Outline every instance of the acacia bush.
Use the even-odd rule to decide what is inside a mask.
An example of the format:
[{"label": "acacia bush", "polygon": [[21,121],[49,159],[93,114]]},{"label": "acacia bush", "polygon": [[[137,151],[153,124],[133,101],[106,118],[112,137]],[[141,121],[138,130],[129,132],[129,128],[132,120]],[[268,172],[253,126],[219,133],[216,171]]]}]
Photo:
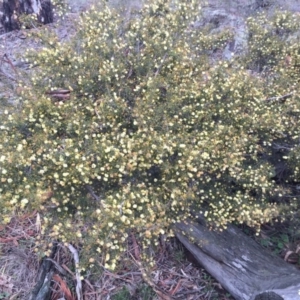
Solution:
[{"label": "acacia bush", "polygon": [[[232,37],[230,32],[214,35],[193,26],[202,14],[198,1],[153,0],[148,2],[129,19],[122,17],[103,2],[99,7],[83,14],[78,23],[78,32],[71,42],[61,44],[51,33],[43,34],[46,46],[36,54],[28,53],[28,61],[38,66],[29,83],[21,83],[20,105],[13,112],[4,111],[0,128],[0,171],[1,175],[0,222],[8,222],[14,211],[38,209],[42,222],[41,243],[45,236],[67,243],[71,242],[81,246],[86,259],[95,257],[95,253],[102,257],[105,267],[114,269],[118,258],[124,249],[126,238],[132,229],[137,233],[145,246],[156,243],[160,234],[172,235],[172,224],[191,216],[191,211],[203,214],[211,225],[221,229],[231,222],[245,223],[258,229],[262,223],[290,215],[290,211],[298,209],[297,197],[285,182],[294,183],[299,177],[299,105],[298,86],[299,76],[294,67],[285,65],[283,55],[289,50],[293,61],[297,59],[299,48],[296,39],[275,49],[281,52],[269,71],[268,76],[255,75],[249,70],[250,62],[260,58],[259,47],[266,53],[272,51],[264,48],[266,27],[258,22],[248,43],[256,43],[243,58],[221,61],[211,64],[208,56],[218,49],[222,49]],[[276,181],[276,167],[272,158],[276,145],[281,160],[290,159],[290,177],[281,182]]]},{"label": "acacia bush", "polygon": [[244,62],[247,63],[247,67],[260,72],[263,70],[269,71],[268,70],[284,61],[283,59],[288,55],[290,55],[292,51],[291,47],[296,45],[297,40],[299,40],[299,33],[300,27],[298,14],[294,14],[290,12],[283,11],[275,13],[272,17],[266,15],[266,13],[260,13],[247,19],[247,24],[249,32],[248,54]]}]

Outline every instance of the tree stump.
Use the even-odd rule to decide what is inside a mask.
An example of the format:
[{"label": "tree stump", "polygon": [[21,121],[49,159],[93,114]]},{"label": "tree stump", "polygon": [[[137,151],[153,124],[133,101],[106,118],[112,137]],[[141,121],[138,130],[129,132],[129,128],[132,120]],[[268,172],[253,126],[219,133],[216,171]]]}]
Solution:
[{"label": "tree stump", "polygon": [[5,31],[8,32],[13,30],[20,29],[21,23],[20,25],[19,16],[23,14],[35,14],[39,23],[43,24],[47,24],[53,22],[53,12],[51,0],[3,0],[3,10],[0,22],[3,26]]},{"label": "tree stump", "polygon": [[176,224],[174,230],[178,238],[183,244],[193,255],[198,262],[237,300],[295,300],[300,299],[300,272],[296,267],[267,251],[249,237],[234,226],[228,226],[227,230],[219,231],[212,231],[207,228],[203,219],[200,218],[195,221],[189,220]]}]

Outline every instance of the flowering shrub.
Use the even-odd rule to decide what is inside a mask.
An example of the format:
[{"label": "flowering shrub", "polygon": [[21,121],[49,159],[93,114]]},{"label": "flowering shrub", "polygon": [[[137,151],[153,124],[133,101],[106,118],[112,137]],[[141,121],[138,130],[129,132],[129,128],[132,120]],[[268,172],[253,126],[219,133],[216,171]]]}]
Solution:
[{"label": "flowering shrub", "polygon": [[268,70],[283,61],[286,56],[290,54],[292,45],[296,45],[297,36],[299,35],[300,26],[299,21],[299,15],[288,12],[277,12],[271,19],[264,13],[259,13],[257,16],[249,17],[247,21],[249,32],[249,48],[248,55],[245,61],[247,62],[249,68],[259,71]]},{"label": "flowering shrub", "polygon": [[[296,142],[299,137],[299,97],[297,91],[298,75],[278,67],[284,58],[276,58],[278,63],[269,76],[254,76],[245,68],[256,59],[262,61],[257,50],[250,47],[250,53],[240,61],[236,60],[209,64],[209,54],[224,47],[231,36],[229,32],[216,35],[209,35],[193,26],[200,16],[198,1],[151,0],[129,20],[125,20],[103,2],[101,8],[84,13],[78,24],[78,32],[71,42],[63,44],[51,37],[43,50],[28,57],[33,64],[39,66],[28,83],[21,84],[20,107],[12,114],[5,110],[0,128],[0,167],[1,181],[0,222],[7,222],[12,212],[19,209],[38,210],[42,216],[42,234],[48,234],[51,238],[83,245],[83,253],[101,253],[106,267],[115,269],[117,257],[124,249],[129,230],[136,230],[145,246],[156,241],[161,233],[171,234],[172,224],[191,216],[191,211],[204,214],[207,220],[216,227],[223,228],[230,222],[244,223],[256,227],[286,213],[280,201],[274,201],[289,191],[277,182],[274,164],[270,158],[274,144]],[[265,42],[261,37],[267,29],[261,25],[250,38],[250,46],[255,36],[257,47]],[[295,56],[299,48],[290,41],[290,48]],[[292,94],[281,101],[282,92]]]}]

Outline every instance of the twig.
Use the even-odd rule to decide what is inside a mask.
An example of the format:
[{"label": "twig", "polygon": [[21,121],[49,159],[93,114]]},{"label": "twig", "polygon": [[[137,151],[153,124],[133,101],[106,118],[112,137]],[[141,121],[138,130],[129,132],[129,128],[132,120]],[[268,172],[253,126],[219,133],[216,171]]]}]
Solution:
[{"label": "twig", "polygon": [[133,233],[131,233],[132,243],[133,241],[134,251],[135,258],[138,262],[139,261],[141,260],[139,248],[137,241]]},{"label": "twig", "polygon": [[[126,278],[122,278],[125,276],[120,276],[110,272],[106,270],[105,271],[105,275],[107,275],[114,278],[119,279],[132,284],[134,282],[131,280]],[[141,275],[141,273],[138,274]]]},{"label": "twig", "polygon": [[54,259],[50,258],[46,258],[46,260],[51,261],[55,266],[59,273],[60,273],[65,276],[66,276],[67,273]]},{"label": "twig", "polygon": [[143,279],[156,293],[160,298],[162,300],[171,300],[172,298],[172,296],[171,296],[154,284],[150,277],[147,273],[147,270],[145,269],[140,261],[136,260],[134,256],[129,251],[129,253],[133,260],[137,265],[141,273]]},{"label": "twig", "polygon": [[86,188],[92,197],[97,201],[101,203],[101,198],[95,194],[95,193],[90,185],[86,185]]},{"label": "twig", "polygon": [[82,287],[81,279],[80,278],[80,274],[78,269],[79,261],[79,256],[77,250],[70,244],[69,243],[68,247],[70,251],[73,255],[74,260],[75,264],[76,276],[76,282],[77,280],[76,288],[77,300],[83,300]]},{"label": "twig", "polygon": [[6,53],[3,55],[3,56],[2,60],[10,65],[17,75],[18,75],[18,71],[17,70],[9,58]]},{"label": "twig", "polygon": [[177,284],[175,288],[174,288],[172,292],[171,290],[171,295],[174,296],[177,292],[181,286],[182,284],[182,282],[186,281],[184,279],[180,279]]},{"label": "twig", "polygon": [[73,272],[64,264],[62,264],[62,268],[63,268],[72,275],[73,279],[75,279],[75,276]]},{"label": "twig", "polygon": [[70,94],[70,90],[64,89],[55,89],[57,90],[48,91],[45,93],[50,95],[63,94]]},{"label": "twig", "polygon": [[288,98],[292,97],[294,94],[294,92],[291,92],[291,93],[281,96],[274,97],[268,98],[264,101],[268,102],[283,101],[284,101]]},{"label": "twig", "polygon": [[183,292],[180,293],[180,297],[179,295],[175,297],[178,299],[182,299],[186,297],[183,296],[197,293],[202,292],[201,294],[197,294],[197,295],[197,299],[201,299],[199,298],[198,297],[204,296],[205,294],[206,293],[202,291],[204,288],[205,287],[193,290],[190,290]]},{"label": "twig", "polygon": [[52,100],[57,100],[64,101],[70,99],[70,95],[71,91],[70,90],[62,89],[58,89],[51,91],[47,91],[46,94],[51,96],[54,99]]},{"label": "twig", "polygon": [[18,73],[15,67],[12,63],[10,59],[9,58],[6,53],[2,56],[2,57],[0,61],[0,71],[4,76],[13,81],[17,81],[15,77],[10,74],[6,73],[4,69],[2,69],[2,66],[3,62],[6,63],[8,63],[12,68],[17,75],[18,75]]},{"label": "twig", "polygon": [[0,69],[0,72],[6,77],[11,80],[16,82],[17,80],[13,77],[12,76],[7,74],[4,70]]},{"label": "twig", "polygon": [[52,279],[55,283],[54,288],[54,292],[58,293],[60,294],[61,292],[64,296],[64,298],[62,299],[69,300],[75,300],[75,299],[72,294],[69,288],[66,283],[58,274],[54,274]]},{"label": "twig", "polygon": [[92,292],[95,292],[95,288],[94,287],[90,282],[89,280],[85,279],[84,278],[85,283],[94,291]]},{"label": "twig", "polygon": [[129,275],[134,276],[134,275],[137,276],[141,276],[141,272],[137,272],[131,271],[133,272],[128,272],[124,274],[118,275],[119,278],[121,278],[129,276]]},{"label": "twig", "polygon": [[155,78],[157,76],[163,64],[164,63],[167,56],[167,53],[164,54],[166,55],[164,55],[161,63],[157,69],[154,76]]},{"label": "twig", "polygon": [[130,66],[130,70],[128,72],[126,79],[127,79],[132,75],[133,71],[132,66]]},{"label": "twig", "polygon": [[36,216],[36,220],[35,227],[36,225],[36,230],[39,234],[41,232],[41,228],[42,228],[40,215],[38,212]]},{"label": "twig", "polygon": [[285,150],[289,150],[289,151],[293,148],[287,145],[281,145],[274,143],[273,149],[278,150],[284,149]]}]

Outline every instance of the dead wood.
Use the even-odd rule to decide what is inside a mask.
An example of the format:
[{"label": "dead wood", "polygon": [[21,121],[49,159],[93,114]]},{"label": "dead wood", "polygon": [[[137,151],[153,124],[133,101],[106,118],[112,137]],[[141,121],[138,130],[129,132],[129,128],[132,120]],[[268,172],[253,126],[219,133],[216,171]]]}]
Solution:
[{"label": "dead wood", "polygon": [[174,230],[178,238],[183,244],[193,255],[198,262],[237,300],[278,300],[276,299],[293,300],[300,299],[300,272],[297,268],[278,257],[267,251],[236,227],[231,225],[226,230],[220,231],[209,230],[205,224],[204,220],[200,218],[195,221],[189,220],[176,224]]}]

